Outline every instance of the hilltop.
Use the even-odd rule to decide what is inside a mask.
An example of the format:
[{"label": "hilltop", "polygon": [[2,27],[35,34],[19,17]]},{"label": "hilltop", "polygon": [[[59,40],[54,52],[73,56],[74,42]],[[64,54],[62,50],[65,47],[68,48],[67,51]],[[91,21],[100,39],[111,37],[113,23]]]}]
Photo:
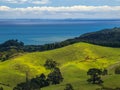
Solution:
[{"label": "hilltop", "polygon": [[[47,59],[52,59],[59,63],[59,67],[61,70],[64,80],[60,85],[50,86],[51,87],[42,88],[42,90],[63,90],[63,87],[64,89],[66,83],[70,83],[74,86],[75,90],[97,90],[95,89],[101,87],[97,85],[92,85],[87,83],[86,81],[88,77],[86,74],[86,73],[88,69],[93,67],[102,69],[106,68],[110,71],[109,72],[110,75],[103,77],[104,82],[105,81],[104,85],[107,87],[119,87],[119,81],[120,77],[119,75],[115,75],[113,71],[116,66],[116,63],[118,66],[120,59],[120,48],[114,48],[99,46],[91,44],[85,43],[77,43],[72,45],[71,45],[61,48],[58,49],[41,52],[25,53],[23,55],[12,58],[9,60],[2,62],[0,62],[0,83],[2,83],[11,86],[9,87],[4,86],[5,90],[12,90],[13,87],[17,84],[25,81],[25,72],[26,70],[29,71],[29,78],[37,77],[36,76],[42,74],[40,73],[44,73],[47,75],[49,72],[49,70],[46,70],[43,65]],[[112,79],[112,83],[111,81]]]}]

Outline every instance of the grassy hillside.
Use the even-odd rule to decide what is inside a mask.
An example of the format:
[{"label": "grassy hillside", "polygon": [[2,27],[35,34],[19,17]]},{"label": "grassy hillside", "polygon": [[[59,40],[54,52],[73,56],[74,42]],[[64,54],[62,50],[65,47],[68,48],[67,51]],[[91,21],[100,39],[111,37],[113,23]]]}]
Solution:
[{"label": "grassy hillside", "polygon": [[[9,87],[5,86],[4,85],[5,90],[12,90],[12,89],[17,83],[24,82],[25,80],[25,72],[28,71],[29,73],[29,78],[32,78],[42,73],[48,74],[49,72],[43,66],[43,65],[47,59],[52,59],[58,62],[62,73],[64,78],[64,82],[59,85],[47,87],[42,89],[43,90],[64,90],[65,84],[67,83],[71,83],[75,89],[76,90],[95,90],[95,89],[100,87],[100,86],[89,84],[86,81],[88,77],[86,74],[87,70],[90,68],[94,67],[103,69],[104,68],[108,68],[109,70],[110,75],[103,77],[102,77],[104,81],[104,85],[107,87],[118,87],[120,83],[120,76],[118,75],[114,75],[112,71],[116,65],[119,65],[120,61],[120,48],[112,48],[99,46],[85,43],[78,43],[71,45],[58,49],[43,52],[25,53],[24,55],[20,56],[14,58],[4,62],[0,62],[0,83],[7,84],[11,85]],[[111,81],[112,79],[112,83]]]}]

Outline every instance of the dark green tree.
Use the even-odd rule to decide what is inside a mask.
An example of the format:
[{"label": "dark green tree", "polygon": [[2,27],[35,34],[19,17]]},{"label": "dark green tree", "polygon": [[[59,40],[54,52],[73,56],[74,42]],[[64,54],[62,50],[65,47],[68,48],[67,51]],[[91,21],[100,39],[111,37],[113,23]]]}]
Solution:
[{"label": "dark green tree", "polygon": [[49,69],[53,69],[56,68],[57,64],[58,66],[57,62],[51,59],[47,59],[49,60],[46,60],[45,65],[44,63],[45,68]]},{"label": "dark green tree", "polygon": [[0,87],[0,90],[3,90],[3,87]]},{"label": "dark green tree", "polygon": [[33,87],[32,88],[36,89],[41,88],[47,86],[49,86],[49,84],[47,80],[46,81],[46,76],[43,74],[40,75],[40,76],[32,79],[31,81],[31,85],[29,85]]},{"label": "dark green tree", "polygon": [[66,86],[64,90],[74,90],[72,85],[70,84],[66,84]]},{"label": "dark green tree", "polygon": [[94,68],[91,69],[89,69],[87,73],[87,75],[90,75],[90,77],[87,81],[90,83],[95,84],[100,84],[104,82],[101,80],[102,70]]},{"label": "dark green tree", "polygon": [[25,52],[23,51],[24,45],[24,43],[22,42],[17,41],[19,40],[9,40],[1,44],[0,45],[0,60],[3,61],[8,60],[8,59],[17,55],[22,52]]},{"label": "dark green tree", "polygon": [[50,84],[60,84],[61,81],[62,83],[63,79],[63,78],[59,68],[55,68],[49,75],[48,73],[48,78],[47,79]]},{"label": "dark green tree", "polygon": [[44,74],[40,74],[42,75],[35,77],[37,78],[32,78],[32,79],[23,83],[18,84],[16,87],[15,86],[13,90],[38,90],[43,87],[49,86],[49,82],[46,80],[46,76]]},{"label": "dark green tree", "polygon": [[116,67],[115,70],[115,74],[120,74],[120,67]]}]

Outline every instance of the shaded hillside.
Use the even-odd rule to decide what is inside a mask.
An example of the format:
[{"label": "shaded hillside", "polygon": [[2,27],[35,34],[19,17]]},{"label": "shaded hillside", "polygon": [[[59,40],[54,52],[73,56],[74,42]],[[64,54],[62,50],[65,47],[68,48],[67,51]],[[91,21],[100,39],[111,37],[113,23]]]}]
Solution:
[{"label": "shaded hillside", "polygon": [[[85,43],[77,43],[72,45],[71,45],[58,49],[47,51],[42,52],[26,53],[24,55],[16,57],[12,59],[8,60],[4,62],[0,62],[0,83],[2,83],[6,85],[9,85],[9,87],[3,86],[5,89],[6,90],[12,90],[13,87],[17,84],[21,82],[24,82],[26,78],[25,77],[25,72],[26,70],[29,71],[29,78],[31,78],[41,74],[41,73],[45,73],[46,75],[50,72],[49,71],[45,69],[44,64],[47,59],[52,59],[59,63],[59,67],[61,70],[64,80],[60,85],[52,86],[44,88],[41,89],[44,90],[64,90],[66,83],[70,83],[74,86],[75,90],[97,90],[95,89],[100,87],[97,85],[89,85],[86,81],[86,80],[88,77],[86,74],[87,70],[90,68],[96,67],[97,68],[101,68],[101,69],[110,67],[110,74],[113,67],[110,66],[112,65],[116,65],[116,63],[119,63],[120,59],[120,48],[112,48],[99,46]],[[108,76],[103,78],[104,82],[105,81],[104,85],[108,87],[119,87],[120,80],[119,82],[120,77],[119,75],[117,76],[113,74],[112,76]],[[113,82],[110,82],[111,78]],[[114,82],[114,86],[113,84]]]},{"label": "shaded hillside", "polygon": [[74,41],[77,42],[81,41],[94,44],[106,46],[115,47],[120,47],[120,28],[114,28],[112,29],[106,29],[99,31],[90,33],[84,34],[79,37],[74,39],[72,39],[67,41],[72,41],[73,40],[74,43]]}]

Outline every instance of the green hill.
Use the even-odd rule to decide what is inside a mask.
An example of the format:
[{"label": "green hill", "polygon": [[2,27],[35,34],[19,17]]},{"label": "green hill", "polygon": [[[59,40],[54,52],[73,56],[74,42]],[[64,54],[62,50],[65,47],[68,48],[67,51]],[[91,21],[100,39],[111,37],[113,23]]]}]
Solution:
[{"label": "green hill", "polygon": [[[90,68],[94,67],[102,69],[107,68],[108,68],[109,72],[110,75],[109,75],[102,77],[104,81],[104,85],[107,87],[113,87],[111,88],[118,87],[119,87],[120,81],[120,76],[118,75],[113,74],[113,71],[114,67],[118,66],[120,62],[120,48],[112,48],[99,46],[85,43],[78,43],[71,45],[58,49],[48,51],[40,52],[29,53],[25,53],[22,55],[3,62],[0,62],[0,83],[4,84],[3,86],[5,90],[12,90],[13,87],[17,84],[25,81],[25,71],[28,71],[29,73],[29,78],[32,78],[36,76],[36,75],[40,75],[42,73],[48,74],[50,72],[44,68],[43,65],[47,59],[52,59],[59,63],[59,66],[63,75],[64,79],[63,83],[62,83],[59,85],[42,88],[42,90],[64,90],[65,84],[67,83],[71,83],[75,89],[76,90],[97,90],[95,89],[101,87],[97,85],[88,84],[86,80],[87,80],[88,76],[86,74],[87,70]],[[5,85],[9,85],[9,87],[5,86]],[[112,79],[112,83],[111,81]]]}]

